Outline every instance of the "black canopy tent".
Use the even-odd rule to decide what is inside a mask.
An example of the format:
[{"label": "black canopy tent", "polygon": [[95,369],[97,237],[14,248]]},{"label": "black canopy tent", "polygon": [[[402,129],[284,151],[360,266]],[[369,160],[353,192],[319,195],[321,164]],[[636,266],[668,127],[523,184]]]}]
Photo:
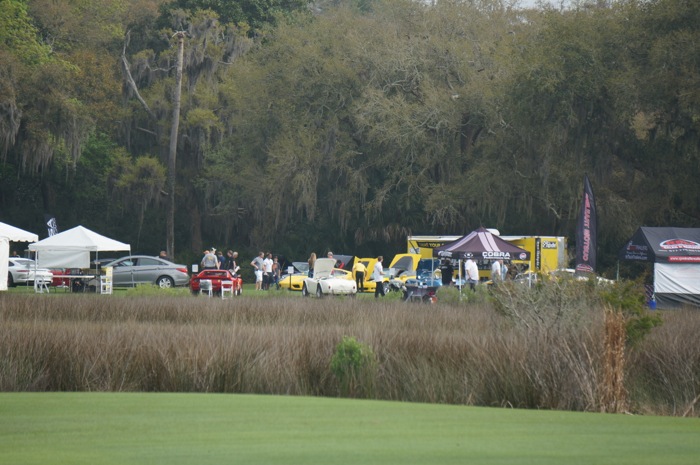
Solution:
[{"label": "black canopy tent", "polygon": [[482,227],[461,238],[442,246],[437,247],[433,249],[433,256],[441,258],[454,259],[458,260],[459,277],[461,283],[462,271],[462,260],[470,258],[485,260],[496,260],[500,259],[509,260],[529,260],[530,254],[528,251],[514,245],[494,234]]},{"label": "black canopy tent", "polygon": [[700,306],[700,228],[650,227],[640,227],[619,253],[619,258],[623,260],[652,262],[654,266],[654,296],[659,308],[668,308],[686,304]]},{"label": "black canopy tent", "polygon": [[433,249],[433,256],[442,258],[461,259],[465,259],[471,256],[478,259],[489,260],[495,260],[499,259],[510,260],[529,260],[530,256],[530,252],[514,245],[485,229],[482,227],[467,235],[450,243],[444,245]]}]

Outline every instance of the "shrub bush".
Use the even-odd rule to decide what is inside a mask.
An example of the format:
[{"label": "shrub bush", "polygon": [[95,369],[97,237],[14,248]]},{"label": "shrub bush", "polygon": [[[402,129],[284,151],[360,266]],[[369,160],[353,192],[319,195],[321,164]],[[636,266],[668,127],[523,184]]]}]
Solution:
[{"label": "shrub bush", "polygon": [[336,346],[335,351],[331,359],[330,367],[332,372],[338,380],[341,388],[341,395],[354,397],[359,396],[371,396],[374,378],[377,364],[375,355],[371,348],[367,345],[359,342],[353,337],[344,336],[341,342]]}]

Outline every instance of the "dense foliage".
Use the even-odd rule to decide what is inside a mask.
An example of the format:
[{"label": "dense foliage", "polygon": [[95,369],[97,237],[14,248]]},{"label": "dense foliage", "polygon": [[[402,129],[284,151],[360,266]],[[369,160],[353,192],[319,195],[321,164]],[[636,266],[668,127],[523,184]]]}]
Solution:
[{"label": "dense foliage", "polygon": [[618,250],[638,225],[700,226],[700,84],[700,3],[683,0],[580,2],[570,9],[522,10],[499,0],[422,2],[398,0],[319,2],[308,8],[295,1],[97,0],[0,0],[0,220],[41,233],[44,212],[54,214],[63,230],[79,223],[132,244],[133,250],[154,253],[165,245],[166,216],[163,209],[176,60],[175,31],[187,32],[177,163],[176,256],[188,258],[210,244],[248,251],[263,248],[299,258],[328,249],[365,255],[401,251],[407,234],[465,233],[483,224],[508,233],[573,236],[584,174],[591,176],[599,208],[601,265],[610,268]]}]

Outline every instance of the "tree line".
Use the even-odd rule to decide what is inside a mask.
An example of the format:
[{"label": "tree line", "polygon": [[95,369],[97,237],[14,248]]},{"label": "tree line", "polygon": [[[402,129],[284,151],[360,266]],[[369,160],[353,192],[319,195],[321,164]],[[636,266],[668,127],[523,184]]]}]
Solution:
[{"label": "tree line", "polygon": [[482,225],[509,234],[574,236],[585,173],[591,178],[599,210],[599,263],[611,268],[620,248],[639,225],[700,226],[700,85],[700,3],[683,0],[626,0],[607,2],[576,2],[565,9],[524,9],[504,0],[417,2],[405,0],[323,0],[310,5],[296,0],[251,0],[236,3],[212,0],[0,0],[0,220],[42,232],[43,213],[55,214],[60,227],[81,224],[131,243],[133,251],[156,252],[165,246],[168,161],[177,60],[176,32],[185,34],[175,185],[175,255],[188,258],[210,245],[234,244],[241,250],[269,249],[298,259],[328,249],[367,256],[403,251],[407,234],[465,234]]}]

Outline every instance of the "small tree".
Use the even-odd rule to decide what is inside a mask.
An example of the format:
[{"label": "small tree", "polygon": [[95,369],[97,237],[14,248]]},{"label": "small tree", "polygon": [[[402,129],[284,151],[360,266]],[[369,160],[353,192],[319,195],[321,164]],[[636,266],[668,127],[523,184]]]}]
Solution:
[{"label": "small tree", "polygon": [[373,391],[375,374],[377,365],[376,357],[373,351],[369,346],[358,341],[352,337],[344,336],[342,340],[336,347],[336,349],[332,357],[330,367],[332,372],[339,381],[341,389],[341,395],[351,397],[355,397],[363,395],[369,397]]}]

